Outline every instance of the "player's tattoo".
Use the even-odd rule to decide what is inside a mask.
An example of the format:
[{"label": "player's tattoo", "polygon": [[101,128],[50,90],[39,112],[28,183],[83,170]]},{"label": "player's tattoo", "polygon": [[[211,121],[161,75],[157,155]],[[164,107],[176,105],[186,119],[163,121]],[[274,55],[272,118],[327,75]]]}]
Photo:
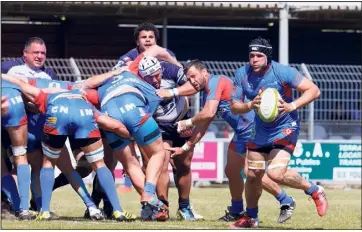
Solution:
[{"label": "player's tattoo", "polygon": [[303,178],[299,175],[296,176],[292,175],[287,175],[289,176],[284,175],[284,180],[285,184],[289,186],[290,187],[296,188],[300,188],[301,184],[303,180]]}]

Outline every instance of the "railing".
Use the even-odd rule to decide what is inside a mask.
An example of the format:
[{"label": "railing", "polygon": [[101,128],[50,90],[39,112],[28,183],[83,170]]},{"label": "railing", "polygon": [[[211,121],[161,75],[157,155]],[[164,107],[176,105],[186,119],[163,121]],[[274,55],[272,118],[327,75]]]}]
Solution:
[{"label": "railing", "polygon": [[[360,139],[361,135],[361,83],[362,67],[357,65],[327,65],[305,64],[290,64],[297,69],[317,84],[321,91],[321,95],[319,99],[312,104],[302,109],[298,110],[302,124],[300,138],[307,139]],[[49,58],[46,62],[46,66],[52,68],[57,74],[60,79],[72,81],[88,78],[90,76],[103,73],[109,71],[117,62],[117,60],[105,59],[67,59]],[[204,61],[210,72],[214,74],[223,74],[233,78],[235,70],[245,64],[245,62]],[[216,118],[209,130],[214,133],[217,138],[226,137],[231,130],[224,121]],[[194,114],[200,111],[200,95],[191,96],[191,109]],[[295,90],[292,96],[297,97],[301,95]],[[1,61],[12,59],[4,56]]]}]

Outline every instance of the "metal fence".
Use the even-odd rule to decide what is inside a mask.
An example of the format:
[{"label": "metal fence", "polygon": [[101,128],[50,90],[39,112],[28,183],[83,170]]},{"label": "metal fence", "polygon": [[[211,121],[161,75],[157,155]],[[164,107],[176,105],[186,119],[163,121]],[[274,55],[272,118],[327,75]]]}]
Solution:
[{"label": "metal fence", "polygon": [[[313,80],[319,87],[321,91],[321,97],[310,107],[306,107],[298,111],[302,124],[300,138],[307,139],[311,134],[314,139],[361,139],[361,84],[362,66],[352,65],[323,65],[307,64],[303,66],[302,64],[290,64],[305,75],[309,74]],[[62,80],[68,80],[73,81],[87,78],[90,76],[103,73],[109,71],[117,62],[117,60],[103,59],[61,59],[49,58],[46,62],[47,66],[53,69]],[[233,78],[235,70],[245,64],[245,62],[204,61],[210,72],[214,74],[223,74]],[[210,127],[210,136],[220,137],[224,138],[230,136],[231,130],[224,121],[220,119],[216,119]],[[199,95],[191,97],[192,106],[191,110],[195,113],[199,111],[200,99]],[[301,95],[296,91],[293,92],[294,97]],[[4,56],[1,61],[12,59]],[[309,119],[311,115],[313,120]],[[309,112],[313,112],[312,116]]]}]

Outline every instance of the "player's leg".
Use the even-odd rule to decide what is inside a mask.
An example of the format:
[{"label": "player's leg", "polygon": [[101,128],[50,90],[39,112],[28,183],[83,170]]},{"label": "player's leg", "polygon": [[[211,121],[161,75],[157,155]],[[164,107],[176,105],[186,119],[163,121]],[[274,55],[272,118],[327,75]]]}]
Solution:
[{"label": "player's leg", "polygon": [[[18,191],[17,186],[14,179],[10,173],[8,172],[3,155],[1,157],[1,189],[9,200],[15,212],[20,210],[20,199]],[[1,145],[2,151],[2,155],[5,151]]]},{"label": "player's leg", "polygon": [[[168,207],[169,207],[168,197],[169,183],[170,181],[168,171],[168,167],[170,160],[170,152],[166,150],[165,160],[164,160],[160,176],[156,186],[156,192],[159,199]],[[172,141],[168,140],[164,140],[163,143],[164,148],[168,147],[172,147]]]},{"label": "player's leg", "polygon": [[267,174],[269,178],[276,182],[287,186],[293,188],[304,190],[307,195],[311,196],[314,201],[316,205],[319,216],[324,216],[327,212],[328,208],[328,204],[323,187],[314,184],[308,181],[299,175],[299,173],[292,169],[287,169],[291,154],[285,150],[277,149],[273,149],[268,157],[268,161],[269,165],[267,170]]},{"label": "player's leg", "polygon": [[231,196],[231,205],[226,211],[225,215],[218,220],[225,221],[234,221],[239,220],[243,216],[244,212],[244,204],[243,197],[244,185],[244,181],[241,175],[241,172],[245,164],[246,144],[245,144],[239,148],[239,144],[233,138],[229,145],[227,153],[227,163],[225,169],[225,173],[229,181],[229,188]]},{"label": "player's leg", "polygon": [[245,185],[246,210],[246,215],[236,222],[230,226],[233,228],[237,228],[258,227],[259,223],[258,214],[258,202],[263,190],[262,183],[262,178],[265,172],[265,162],[264,153],[262,149],[257,148],[253,150],[250,150],[250,145],[248,150],[246,158],[247,158],[248,166],[247,179]]},{"label": "player's leg", "polygon": [[73,167],[70,157],[70,155],[66,146],[64,146],[56,163],[56,164],[59,169],[66,177],[70,183],[70,184],[77,194],[80,196],[84,203],[87,208],[88,213],[89,217],[87,218],[94,220],[103,220],[104,218],[100,210],[97,208],[92,199],[86,188],[85,184],[82,178],[79,174]]},{"label": "player's leg", "polygon": [[50,209],[50,203],[53,190],[54,180],[54,168],[61,151],[65,144],[67,137],[66,135],[56,135],[45,133],[42,140],[43,160],[42,167],[40,173],[40,182],[42,198],[42,206],[41,211],[38,217],[39,220],[51,220]]},{"label": "player's leg", "polygon": [[328,207],[328,202],[325,196],[325,192],[323,188],[312,183],[308,181],[299,175],[299,173],[291,169],[287,169],[292,153],[293,154],[299,133],[299,127],[290,127],[279,130],[272,134],[271,138],[273,142],[273,148],[267,158],[268,163],[268,167],[267,174],[272,180],[276,182],[293,188],[300,189],[304,190],[306,194],[312,197],[316,205],[319,216],[323,216],[327,213]]},{"label": "player's leg", "polygon": [[[275,182],[268,177],[268,175],[264,175],[262,179],[263,189],[264,190],[268,192],[269,194],[273,195],[280,204],[280,212],[278,220],[279,223],[283,223],[290,219],[292,215],[296,205],[295,201],[292,197],[288,196],[286,192]],[[245,166],[244,170],[245,176],[249,168],[248,167],[247,162],[245,162]]]},{"label": "player's leg", "polygon": [[100,138],[76,139],[80,145],[82,150],[85,154],[85,155],[93,170],[96,172],[99,183],[113,207],[113,218],[119,221],[123,221],[134,220],[136,217],[126,212],[124,212],[120,204],[117,193],[113,177],[110,171],[105,164],[103,159],[104,155],[102,140]]}]

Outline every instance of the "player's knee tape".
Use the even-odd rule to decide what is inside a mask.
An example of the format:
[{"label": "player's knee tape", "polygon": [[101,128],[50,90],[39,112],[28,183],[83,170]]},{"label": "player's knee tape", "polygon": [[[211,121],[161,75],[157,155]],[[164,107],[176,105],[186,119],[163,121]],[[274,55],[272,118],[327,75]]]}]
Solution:
[{"label": "player's knee tape", "polygon": [[11,146],[12,151],[12,155],[16,157],[26,155],[27,151],[27,147],[25,146]]},{"label": "player's knee tape", "polygon": [[54,151],[49,148],[45,143],[42,143],[42,148],[43,154],[50,158],[57,159],[55,158],[59,158],[59,157],[61,150]]},{"label": "player's knee tape", "polygon": [[247,160],[248,164],[248,169],[255,170],[265,170],[266,164],[265,166],[265,161],[261,161]]},{"label": "player's knee tape", "polygon": [[268,161],[268,164],[267,169],[274,169],[280,167],[287,167],[290,160],[289,156],[284,158],[275,159]]},{"label": "player's knee tape", "polygon": [[100,160],[104,158],[104,150],[102,145],[100,148],[96,150],[91,152],[85,153],[85,156],[87,160],[89,163],[93,163]]}]

